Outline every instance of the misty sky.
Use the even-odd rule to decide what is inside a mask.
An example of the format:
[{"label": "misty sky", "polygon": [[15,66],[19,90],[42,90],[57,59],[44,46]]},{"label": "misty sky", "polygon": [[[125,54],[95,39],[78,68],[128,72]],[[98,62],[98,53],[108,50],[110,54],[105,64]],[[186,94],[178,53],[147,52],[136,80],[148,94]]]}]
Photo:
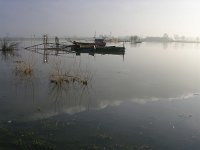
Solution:
[{"label": "misty sky", "polygon": [[102,34],[117,36],[134,35],[136,34],[146,36],[150,35],[155,36],[162,36],[164,32],[172,36],[175,34],[195,37],[200,35],[200,1],[196,0],[0,0],[0,37],[7,36],[25,36],[29,37],[34,34],[39,36],[45,33],[54,36],[93,36],[96,30],[97,35]]}]

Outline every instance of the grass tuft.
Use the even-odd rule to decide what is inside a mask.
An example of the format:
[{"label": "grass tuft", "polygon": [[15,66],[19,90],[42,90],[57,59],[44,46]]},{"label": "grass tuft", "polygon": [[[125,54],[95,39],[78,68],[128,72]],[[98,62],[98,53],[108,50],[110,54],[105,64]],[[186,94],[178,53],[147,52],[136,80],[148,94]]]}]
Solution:
[{"label": "grass tuft", "polygon": [[23,61],[17,61],[16,64],[17,62],[16,69],[15,70],[17,75],[26,76],[32,76],[33,72],[33,68],[32,65],[28,64],[27,64]]}]

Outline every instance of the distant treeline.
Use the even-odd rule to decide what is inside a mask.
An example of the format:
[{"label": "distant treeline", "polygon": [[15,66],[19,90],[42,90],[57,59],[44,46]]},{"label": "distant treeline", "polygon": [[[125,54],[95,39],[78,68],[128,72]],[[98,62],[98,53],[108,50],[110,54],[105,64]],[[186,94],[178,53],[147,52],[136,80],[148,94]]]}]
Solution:
[{"label": "distant treeline", "polygon": [[[200,38],[198,37],[194,38],[190,38],[183,36],[174,35],[173,37],[169,37],[166,33],[162,35],[164,36],[158,37],[160,36],[155,37],[151,36],[146,37],[142,37],[137,35],[119,37],[109,36],[104,35],[99,37],[106,39],[106,42],[131,42],[135,43],[146,42],[174,42],[191,43],[200,43]],[[34,36],[30,37],[0,37],[1,42],[4,38],[5,39],[13,41],[28,40],[41,40],[43,39],[42,35],[41,37],[37,37]],[[90,41],[94,40],[94,37],[81,37],[74,36],[70,37],[59,37],[60,40],[64,41],[68,41],[81,40]],[[53,41],[51,40],[55,40],[55,36],[48,36],[48,40]]]}]

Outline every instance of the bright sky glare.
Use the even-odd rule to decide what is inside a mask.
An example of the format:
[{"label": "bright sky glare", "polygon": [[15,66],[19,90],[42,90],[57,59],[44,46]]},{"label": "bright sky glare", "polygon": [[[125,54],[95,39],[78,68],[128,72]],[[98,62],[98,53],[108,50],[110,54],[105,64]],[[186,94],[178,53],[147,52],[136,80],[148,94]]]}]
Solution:
[{"label": "bright sky glare", "polygon": [[39,36],[45,33],[54,36],[54,35],[61,36],[93,36],[96,30],[97,35],[102,34],[117,36],[136,35],[134,34],[146,36],[150,35],[153,36],[162,36],[164,32],[172,36],[175,34],[195,37],[200,36],[200,21],[199,17],[200,13],[200,0],[0,0],[0,38],[7,35],[12,36],[28,36],[34,35]]}]

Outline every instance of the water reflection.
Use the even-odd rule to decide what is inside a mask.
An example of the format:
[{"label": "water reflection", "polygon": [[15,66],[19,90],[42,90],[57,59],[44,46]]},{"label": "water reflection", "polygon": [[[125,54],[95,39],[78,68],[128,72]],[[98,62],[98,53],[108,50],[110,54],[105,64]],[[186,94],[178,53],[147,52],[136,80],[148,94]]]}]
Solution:
[{"label": "water reflection", "polygon": [[51,103],[52,107],[54,107],[55,114],[57,112],[65,112],[71,114],[77,113],[82,111],[84,110],[88,110],[90,105],[89,103],[90,99],[89,90],[87,85],[80,85],[76,83],[67,83],[63,85],[58,85],[50,83],[49,88],[50,86],[49,96],[49,100],[51,100],[47,103]]},{"label": "water reflection", "polygon": [[7,60],[11,57],[14,57],[15,55],[13,51],[5,52],[7,51],[1,51],[1,56],[2,60],[6,61]]},{"label": "water reflection", "polygon": [[[75,144],[76,149],[82,149],[95,148],[91,143],[95,143],[100,149],[140,149],[179,149],[181,144],[181,149],[195,149],[194,146],[199,147],[199,115],[200,71],[199,67],[200,61],[200,53],[199,48],[190,44],[180,45],[168,44],[166,51],[161,43],[143,43],[138,47],[132,47],[127,42],[126,59],[122,62],[119,55],[97,55],[94,57],[87,54],[81,54],[81,56],[65,57],[62,54],[55,56],[53,51],[48,51],[52,54],[47,55],[48,59],[48,63],[43,63],[43,56],[37,53],[33,53],[29,51],[19,51],[21,58],[14,63],[0,60],[0,67],[2,71],[0,75],[0,121],[5,121],[9,127],[16,127],[17,123],[23,120],[31,120],[29,127],[34,127],[36,132],[42,131],[42,139],[48,136],[57,139],[58,144],[63,138],[60,150]],[[30,54],[34,56],[33,58],[35,63],[32,73],[16,70],[16,65],[23,64]],[[87,84],[81,80],[83,76],[88,77]],[[42,122],[44,123],[46,128],[37,126]],[[61,63],[56,68],[54,67],[57,61]],[[19,132],[16,138],[23,133]],[[78,141],[78,146],[73,142]],[[120,146],[115,144],[120,142]]]},{"label": "water reflection", "polygon": [[170,43],[166,42],[163,42],[165,43],[161,43],[163,44],[163,48],[164,50],[168,48],[168,44]]},{"label": "water reflection", "polygon": [[[34,55],[35,69],[33,69],[33,76],[24,76],[20,72],[15,72],[14,77],[12,75],[6,76],[0,75],[0,79],[6,86],[0,86],[0,93],[8,99],[6,104],[1,105],[8,110],[12,109],[13,116],[17,112],[31,118],[30,116],[37,118],[52,116],[61,113],[73,114],[84,111],[104,109],[110,106],[118,106],[127,101],[143,104],[154,101],[165,100],[182,100],[184,99],[198,96],[200,85],[200,70],[198,65],[200,61],[198,57],[200,54],[197,47],[192,47],[191,45],[187,44],[183,47],[178,46],[174,48],[175,45],[169,43],[167,47],[168,51],[163,51],[164,48],[162,44],[148,43],[143,43],[137,47],[131,47],[129,43],[126,44],[126,58],[123,63],[118,55],[96,55],[94,58],[87,54],[81,54],[81,56],[75,56],[75,54],[69,54],[66,52],[60,53],[56,57],[54,51],[43,51],[44,57],[41,55],[27,51],[19,51],[22,58],[28,58],[28,54]],[[50,78],[52,71],[52,67],[56,60],[64,63],[60,68],[67,71],[60,71],[64,74],[59,75],[65,82],[65,84],[61,85],[50,83]],[[84,66],[87,66],[88,72],[92,72],[92,80],[88,81],[88,84],[81,84],[77,82],[70,82],[74,79],[68,75],[75,76],[81,73],[85,74]],[[10,90],[10,95],[8,91],[12,85],[11,79],[16,82],[17,95],[15,90]],[[9,72],[9,68],[6,67],[6,65],[1,63],[1,67],[5,72]],[[62,57],[64,54],[73,57]],[[75,70],[79,70],[75,74]]]},{"label": "water reflection", "polygon": [[[31,100],[33,104],[35,100],[35,89],[34,76],[30,75],[23,75],[17,72],[15,72],[16,77],[15,80],[15,85],[14,83],[16,90],[16,91],[19,95],[23,95],[24,98],[31,102]],[[19,89],[23,89],[23,93],[21,90]]]},{"label": "water reflection", "polygon": [[7,60],[12,57],[13,58],[15,56],[17,56],[17,51],[19,48],[19,43],[12,41],[11,41],[6,38],[5,38],[1,40],[0,43],[0,49],[1,55],[3,60]]},{"label": "water reflection", "polygon": [[143,43],[140,43],[130,42],[130,46],[133,47],[141,47],[139,46]]},{"label": "water reflection", "polygon": [[0,53],[1,57],[1,59],[4,61],[12,60],[17,57],[20,57],[18,52],[17,49],[13,49],[15,50],[5,51],[0,51],[1,55]]},{"label": "water reflection", "polygon": [[[48,63],[48,57],[49,53],[48,55],[48,50],[44,50],[43,59],[43,63]],[[57,54],[56,53],[56,55],[57,55]]]}]

